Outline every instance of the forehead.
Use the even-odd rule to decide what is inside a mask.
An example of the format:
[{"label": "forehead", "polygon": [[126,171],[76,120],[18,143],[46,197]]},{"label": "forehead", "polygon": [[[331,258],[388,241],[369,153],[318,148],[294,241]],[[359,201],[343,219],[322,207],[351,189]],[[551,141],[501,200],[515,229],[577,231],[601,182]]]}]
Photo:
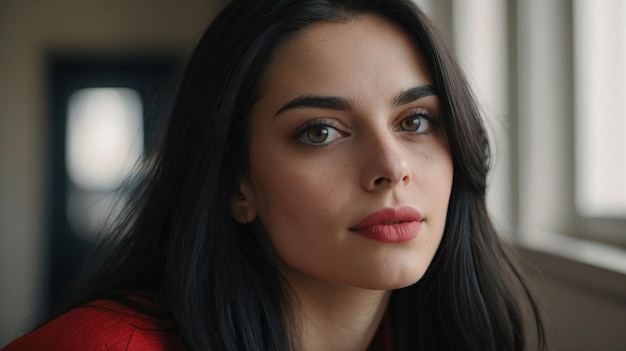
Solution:
[{"label": "forehead", "polygon": [[282,97],[286,100],[302,94],[318,94],[342,96],[359,100],[375,97],[382,98],[386,93],[394,95],[400,90],[420,85],[432,85],[430,76],[416,43],[400,28],[384,19],[371,15],[362,15],[345,23],[335,22],[323,22],[310,25],[278,47],[266,71],[260,86],[261,99]]}]

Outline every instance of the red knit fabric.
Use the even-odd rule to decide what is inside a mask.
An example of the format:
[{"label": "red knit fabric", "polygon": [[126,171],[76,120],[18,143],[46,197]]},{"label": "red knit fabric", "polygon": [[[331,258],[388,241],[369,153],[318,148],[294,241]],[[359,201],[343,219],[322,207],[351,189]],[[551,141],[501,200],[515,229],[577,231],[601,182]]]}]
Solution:
[{"label": "red knit fabric", "polygon": [[180,340],[165,330],[167,325],[159,320],[142,315],[127,307],[116,302],[105,300],[98,300],[70,311],[53,320],[7,345],[2,351],[38,351],[42,350],[53,351],[153,351],[184,350]]},{"label": "red knit fabric", "polygon": [[[181,351],[185,350],[180,340],[165,330],[167,326],[163,321],[139,314],[130,308],[116,302],[105,300],[98,300],[72,310],[51,321],[39,328],[15,340],[0,351],[150,351]],[[372,341],[369,350],[378,351],[392,351],[392,334],[390,317],[386,315],[381,324],[380,328]]]}]

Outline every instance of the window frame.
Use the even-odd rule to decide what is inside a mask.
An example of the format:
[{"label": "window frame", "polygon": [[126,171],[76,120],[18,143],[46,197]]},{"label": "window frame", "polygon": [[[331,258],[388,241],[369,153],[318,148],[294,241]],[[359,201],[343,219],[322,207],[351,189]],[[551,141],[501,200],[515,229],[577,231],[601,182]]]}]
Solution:
[{"label": "window frame", "polygon": [[[506,126],[505,135],[491,140],[496,151],[505,149],[495,159],[496,170],[490,174],[488,193],[488,206],[501,233],[521,246],[620,272],[626,274],[626,218],[590,218],[581,216],[575,206],[575,133],[574,116],[576,112],[573,11],[573,3],[568,0],[545,1],[539,0],[507,0],[504,12],[506,19],[503,30],[507,32],[506,50],[501,54],[507,56],[506,86],[508,101],[508,113],[502,121]],[[458,51],[453,39],[456,30],[453,17],[464,0],[429,0],[425,6],[432,8],[430,13],[453,50]],[[494,202],[489,193],[494,183],[499,183],[497,200],[509,197],[510,201]],[[497,168],[502,166],[501,158],[508,158],[505,163],[508,171],[498,173]]]}]

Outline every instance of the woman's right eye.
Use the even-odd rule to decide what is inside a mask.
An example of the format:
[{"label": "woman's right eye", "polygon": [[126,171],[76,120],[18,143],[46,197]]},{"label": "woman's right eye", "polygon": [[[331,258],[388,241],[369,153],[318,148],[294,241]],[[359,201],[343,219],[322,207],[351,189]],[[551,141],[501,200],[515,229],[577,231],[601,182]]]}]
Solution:
[{"label": "woman's right eye", "polygon": [[313,146],[323,146],[328,144],[342,137],[343,136],[341,132],[335,128],[323,122],[321,123],[316,123],[313,125],[306,127],[302,131],[297,133],[296,140],[305,144]]}]

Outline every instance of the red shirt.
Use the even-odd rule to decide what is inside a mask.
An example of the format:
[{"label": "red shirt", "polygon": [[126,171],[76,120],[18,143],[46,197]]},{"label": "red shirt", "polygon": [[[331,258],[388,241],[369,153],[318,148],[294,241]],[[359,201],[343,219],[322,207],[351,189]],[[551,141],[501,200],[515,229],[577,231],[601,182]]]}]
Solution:
[{"label": "red shirt", "polygon": [[130,308],[119,303],[106,300],[98,300],[72,310],[47,323],[39,328],[17,339],[1,350],[3,351],[142,351],[146,350],[155,351],[184,350],[182,343],[178,338],[165,330],[167,325],[161,320],[139,314]]},{"label": "red shirt", "polygon": [[[145,316],[122,304],[107,300],[98,300],[72,310],[47,323],[39,328],[17,339],[0,351],[148,351],[185,351],[182,342],[174,335],[166,331],[167,324],[161,320]],[[370,346],[369,350],[392,351],[391,335],[391,323],[388,315],[386,315]]]}]

